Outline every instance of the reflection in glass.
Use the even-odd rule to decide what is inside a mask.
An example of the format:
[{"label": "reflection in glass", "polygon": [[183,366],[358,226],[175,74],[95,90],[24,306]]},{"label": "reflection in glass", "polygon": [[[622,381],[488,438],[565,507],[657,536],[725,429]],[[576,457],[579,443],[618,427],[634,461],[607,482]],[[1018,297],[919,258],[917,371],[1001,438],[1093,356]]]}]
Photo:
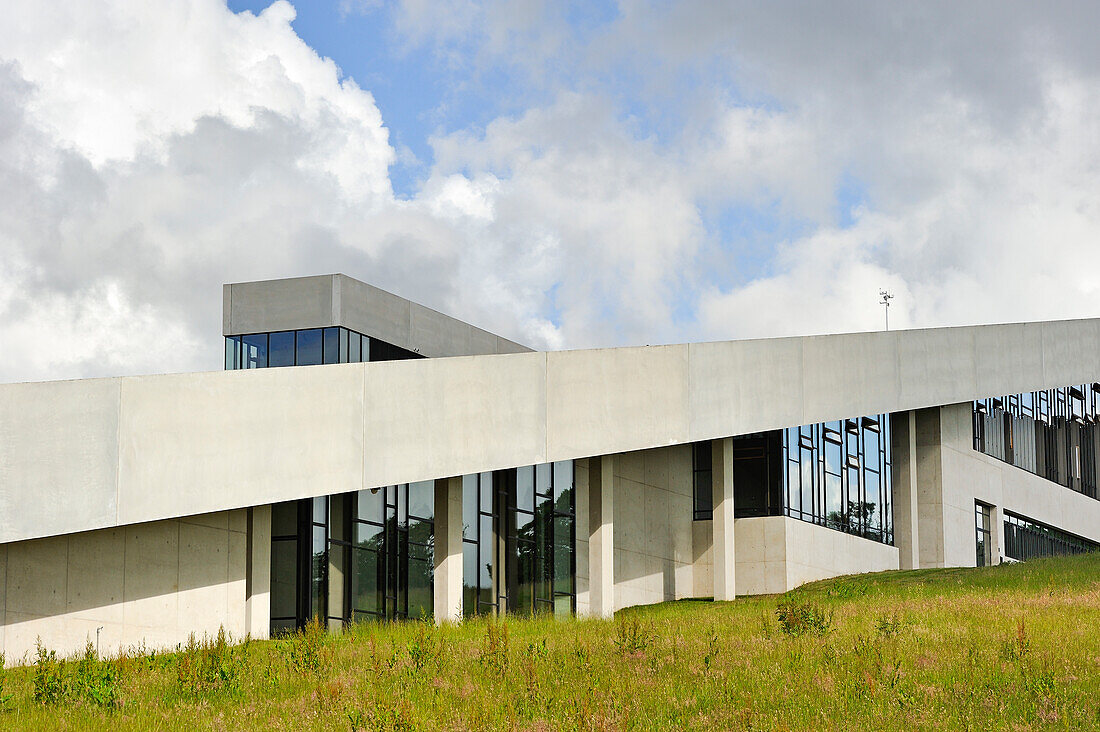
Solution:
[{"label": "reflection in glass", "polygon": [[269,345],[268,366],[273,367],[294,366],[295,335],[293,331],[271,333],[269,337]]},{"label": "reflection in glass", "polygon": [[309,329],[297,331],[296,350],[296,356],[295,365],[301,366],[306,365],[318,365],[322,363],[322,329]]},{"label": "reflection in glass", "polygon": [[1100,383],[1077,385],[975,401],[973,405],[974,449],[1095,499],[1099,499],[1098,480],[1100,468]]},{"label": "reflection in glass", "polygon": [[267,334],[255,334],[241,337],[242,349],[242,362],[240,367],[245,369],[264,368],[268,367],[268,338]]},{"label": "reflection in glass", "polygon": [[328,364],[340,363],[340,329],[336,327],[328,327],[323,330],[323,363]]},{"label": "reflection in glass", "polygon": [[463,481],[465,522],[464,541],[464,612],[468,614],[506,612],[524,614],[543,612],[571,613],[575,604],[575,515],[572,461],[466,476]]}]

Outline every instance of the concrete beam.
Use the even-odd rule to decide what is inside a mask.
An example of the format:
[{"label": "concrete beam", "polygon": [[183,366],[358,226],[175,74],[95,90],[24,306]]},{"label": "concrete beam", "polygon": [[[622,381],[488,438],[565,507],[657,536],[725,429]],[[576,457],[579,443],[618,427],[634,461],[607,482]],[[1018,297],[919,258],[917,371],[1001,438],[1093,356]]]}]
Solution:
[{"label": "concrete beam", "polygon": [[595,617],[612,617],[614,613],[614,456],[605,455],[589,459],[589,578],[590,614]]},{"label": "concrete beam", "polygon": [[712,490],[713,512],[713,576],[714,600],[720,601],[734,600],[736,592],[735,569],[735,514],[734,499],[733,438],[724,438],[712,441]]},{"label": "concrete beam", "polygon": [[463,482],[461,476],[435,480],[434,555],[434,617],[437,624],[461,622],[462,617],[463,567]]}]

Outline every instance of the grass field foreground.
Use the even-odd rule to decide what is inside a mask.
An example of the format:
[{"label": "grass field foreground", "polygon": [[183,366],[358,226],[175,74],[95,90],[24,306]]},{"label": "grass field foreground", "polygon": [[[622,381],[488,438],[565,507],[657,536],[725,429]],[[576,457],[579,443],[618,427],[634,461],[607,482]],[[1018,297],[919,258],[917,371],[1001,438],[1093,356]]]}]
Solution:
[{"label": "grass field foreground", "polygon": [[1100,729],[1100,554],[988,568],[892,572],[822,581],[779,596],[744,598],[731,603],[685,601],[621,611],[614,620],[480,619],[441,629],[426,623],[362,624],[336,637],[316,629],[281,640],[232,644],[229,639],[203,639],[174,654],[138,653],[103,661],[90,650],[83,658],[63,662],[41,648],[35,664],[0,674],[0,728],[56,729],[411,730],[429,729],[582,730],[677,729],[819,730],[824,729]]}]

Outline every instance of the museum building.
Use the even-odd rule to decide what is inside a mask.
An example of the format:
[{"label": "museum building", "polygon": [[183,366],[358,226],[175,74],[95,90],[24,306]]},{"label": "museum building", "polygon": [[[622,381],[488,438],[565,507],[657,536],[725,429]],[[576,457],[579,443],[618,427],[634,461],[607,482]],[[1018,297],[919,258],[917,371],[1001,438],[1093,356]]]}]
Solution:
[{"label": "museum building", "polygon": [[432,617],[439,622],[496,613],[608,616],[620,608],[677,599],[779,593],[818,578],[890,569],[982,565],[1100,549],[1100,319],[540,353],[342,274],[226,285],[222,293],[226,371],[0,385],[0,648],[10,665],[27,661],[37,641],[66,654],[95,638],[106,653],[134,646],[173,648],[195,632],[268,637],[321,617],[331,629],[375,619]]}]

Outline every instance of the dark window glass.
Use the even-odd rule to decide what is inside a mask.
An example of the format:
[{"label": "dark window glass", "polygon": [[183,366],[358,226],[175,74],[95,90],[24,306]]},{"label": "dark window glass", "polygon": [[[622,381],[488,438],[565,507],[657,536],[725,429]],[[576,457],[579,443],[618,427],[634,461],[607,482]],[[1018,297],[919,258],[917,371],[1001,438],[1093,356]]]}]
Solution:
[{"label": "dark window glass", "polygon": [[340,329],[336,327],[324,328],[323,335],[323,363],[328,364],[340,363]]},{"label": "dark window glass", "polygon": [[293,629],[297,615],[297,589],[298,563],[297,540],[273,540],[271,562],[271,583],[270,596],[272,620],[279,619],[290,622]]},{"label": "dark window glass", "polygon": [[712,476],[712,447],[709,441],[693,443],[693,520],[711,520],[713,516],[713,506],[712,493],[713,489]]},{"label": "dark window glass", "polygon": [[268,367],[268,333],[241,336],[242,347],[242,361],[241,368],[247,369],[264,368]]},{"label": "dark window glass", "polygon": [[276,537],[283,536],[296,537],[298,532],[298,501],[292,501],[275,504],[272,507],[272,535]]},{"label": "dark window glass", "polygon": [[344,328],[340,328],[339,331],[340,336],[339,357],[339,363],[349,363],[349,331]]},{"label": "dark window glass", "polygon": [[991,566],[993,563],[990,518],[990,507],[980,503],[976,503],[976,567]]},{"label": "dark window glass", "polygon": [[296,331],[296,357],[295,364],[299,366],[308,365],[318,365],[322,363],[322,328]]},{"label": "dark window glass", "polygon": [[293,331],[273,332],[269,337],[268,366],[273,367],[294,366],[295,335]]},{"label": "dark window glass", "polygon": [[1100,551],[1100,544],[1029,519],[1006,512],[1004,516],[1005,545],[1004,550],[1005,556],[1020,561],[1038,557],[1074,555]]}]

